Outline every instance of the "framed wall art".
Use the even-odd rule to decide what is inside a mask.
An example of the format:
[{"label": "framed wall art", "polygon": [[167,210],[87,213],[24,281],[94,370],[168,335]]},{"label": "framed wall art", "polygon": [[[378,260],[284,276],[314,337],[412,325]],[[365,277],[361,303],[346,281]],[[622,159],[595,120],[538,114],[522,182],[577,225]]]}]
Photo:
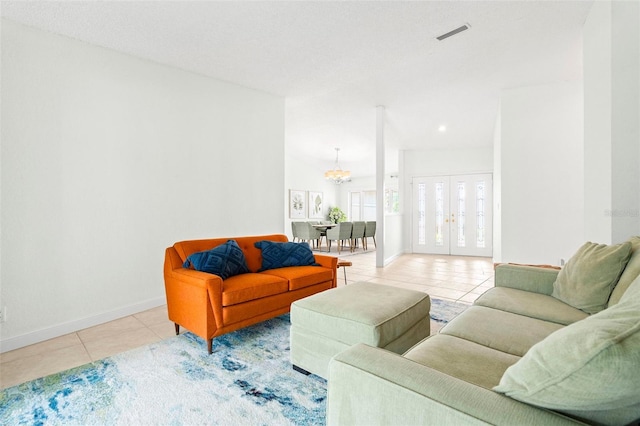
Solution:
[{"label": "framed wall art", "polygon": [[306,215],[305,191],[297,190],[289,190],[289,217],[292,219],[305,219]]},{"label": "framed wall art", "polygon": [[308,204],[309,212],[308,217],[312,219],[324,219],[325,215],[324,216],[323,193],[321,192],[309,191]]}]

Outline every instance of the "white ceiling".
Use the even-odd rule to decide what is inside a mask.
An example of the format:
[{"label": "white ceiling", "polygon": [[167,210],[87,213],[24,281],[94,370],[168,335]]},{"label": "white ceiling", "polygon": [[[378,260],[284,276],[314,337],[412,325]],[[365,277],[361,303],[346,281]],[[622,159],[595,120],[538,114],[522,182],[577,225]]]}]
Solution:
[{"label": "white ceiling", "polygon": [[[294,157],[316,157],[319,170],[331,167],[335,157],[334,147],[340,147],[341,166],[358,176],[374,174],[375,130],[375,106],[386,106],[386,145],[402,149],[431,149],[491,146],[501,89],[579,79],[582,75],[582,28],[593,1],[385,1],[365,2],[293,1],[223,2],[199,1],[1,2],[2,17],[147,59],[286,97],[286,147]],[[442,42],[434,38],[466,23],[472,28]],[[442,124],[448,127],[444,134],[437,130]]]}]

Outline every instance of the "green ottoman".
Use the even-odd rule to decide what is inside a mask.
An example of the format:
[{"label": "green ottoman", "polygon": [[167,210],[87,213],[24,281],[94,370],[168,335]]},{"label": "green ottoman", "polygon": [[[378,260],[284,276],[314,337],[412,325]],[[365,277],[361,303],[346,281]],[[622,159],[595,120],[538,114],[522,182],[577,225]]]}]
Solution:
[{"label": "green ottoman", "polygon": [[290,315],[291,322],[290,337],[291,359],[294,368],[299,371],[312,373],[327,379],[329,361],[333,356],[357,343],[363,343],[401,354],[430,334],[430,298],[426,293],[400,288],[364,282],[360,282],[325,291],[293,302]]}]

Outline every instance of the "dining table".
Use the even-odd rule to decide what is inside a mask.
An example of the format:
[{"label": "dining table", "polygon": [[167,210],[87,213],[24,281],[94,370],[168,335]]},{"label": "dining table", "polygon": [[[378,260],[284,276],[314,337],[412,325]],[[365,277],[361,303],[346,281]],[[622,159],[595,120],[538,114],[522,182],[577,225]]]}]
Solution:
[{"label": "dining table", "polygon": [[329,224],[312,224],[313,227],[321,231],[321,238],[318,246],[318,250],[320,250],[322,242],[322,237],[326,237],[326,230],[334,227],[338,225],[337,224],[331,223]]},{"label": "dining table", "polygon": [[312,226],[317,229],[324,230],[332,228],[338,225],[333,223],[331,224],[313,224]]}]

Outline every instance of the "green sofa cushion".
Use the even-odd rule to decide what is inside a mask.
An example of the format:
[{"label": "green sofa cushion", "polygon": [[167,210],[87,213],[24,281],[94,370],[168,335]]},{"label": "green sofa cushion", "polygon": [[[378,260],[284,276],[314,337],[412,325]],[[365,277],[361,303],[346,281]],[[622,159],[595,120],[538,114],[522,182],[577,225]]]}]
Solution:
[{"label": "green sofa cushion", "polygon": [[606,308],[610,295],[629,259],[631,254],[631,242],[613,245],[598,244],[587,242],[572,256],[558,275],[553,287],[552,296],[574,307],[591,314],[596,313]]},{"label": "green sofa cushion", "polygon": [[634,280],[636,277],[640,276],[640,236],[635,236],[628,240],[632,246],[632,254],[610,297],[609,302],[609,307],[619,302],[621,298],[629,286]]},{"label": "green sofa cushion", "polygon": [[517,362],[520,357],[490,348],[470,341],[446,334],[436,334],[420,342],[403,355],[406,358],[444,373],[451,376],[482,387],[487,389],[491,389],[498,384],[506,369]]},{"label": "green sofa cushion", "polygon": [[464,311],[440,330],[440,334],[444,334],[468,340],[487,347],[513,355],[522,356],[535,344],[541,341],[554,332],[564,327],[560,324],[482,306],[474,305]]},{"label": "green sofa cushion", "polygon": [[499,384],[494,390],[520,401],[551,409],[602,424],[625,424],[640,418],[640,393],[637,388],[640,380],[640,285],[634,285],[631,294],[627,295],[616,305],[555,332],[541,342],[533,346],[521,360],[507,369]]},{"label": "green sofa cushion", "polygon": [[579,320],[586,318],[588,314],[548,295],[506,287],[495,287],[488,290],[474,302],[475,305],[488,307],[529,317],[566,325],[570,324]]},{"label": "green sofa cushion", "polygon": [[640,299],[640,276],[638,276],[628,287],[624,294],[622,296],[620,300],[620,302],[621,302],[632,299],[632,298],[636,298]]}]

